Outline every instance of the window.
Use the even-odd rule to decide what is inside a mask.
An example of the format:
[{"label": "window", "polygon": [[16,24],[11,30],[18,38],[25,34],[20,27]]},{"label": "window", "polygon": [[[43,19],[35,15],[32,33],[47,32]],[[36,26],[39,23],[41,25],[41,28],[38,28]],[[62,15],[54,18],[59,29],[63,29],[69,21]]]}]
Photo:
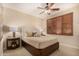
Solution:
[{"label": "window", "polygon": [[73,13],[68,13],[70,14],[67,14],[53,18],[47,20],[47,33],[50,34],[64,35],[73,35]]}]

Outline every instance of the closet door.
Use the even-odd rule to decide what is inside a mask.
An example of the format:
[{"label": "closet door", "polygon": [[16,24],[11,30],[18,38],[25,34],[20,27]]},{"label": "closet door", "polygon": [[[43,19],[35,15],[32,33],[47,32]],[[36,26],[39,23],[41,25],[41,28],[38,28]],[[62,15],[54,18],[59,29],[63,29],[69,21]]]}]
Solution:
[{"label": "closet door", "polygon": [[56,34],[57,34],[61,35],[62,33],[62,16],[58,16],[60,17],[57,17],[57,23],[56,28],[57,26],[56,30]]},{"label": "closet door", "polygon": [[73,35],[73,27],[72,29],[73,25],[73,14],[72,13],[68,13],[70,14],[63,15],[63,26],[62,24],[63,28],[62,26],[63,30],[63,35]]}]

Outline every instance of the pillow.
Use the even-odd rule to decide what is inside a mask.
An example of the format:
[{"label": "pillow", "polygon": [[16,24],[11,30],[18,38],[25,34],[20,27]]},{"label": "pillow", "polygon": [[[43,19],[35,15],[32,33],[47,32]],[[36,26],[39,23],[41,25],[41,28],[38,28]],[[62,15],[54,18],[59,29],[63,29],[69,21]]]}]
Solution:
[{"label": "pillow", "polygon": [[36,32],[32,32],[32,37],[36,37],[34,36],[38,33]]},{"label": "pillow", "polygon": [[32,32],[26,32],[28,37],[32,37]]},{"label": "pillow", "polygon": [[46,33],[45,32],[41,32],[41,36],[46,36]]},{"label": "pillow", "polygon": [[27,33],[22,33],[23,38],[24,37],[27,37]]},{"label": "pillow", "polygon": [[37,32],[36,32],[34,36],[35,37],[40,37],[41,35],[41,33]]}]

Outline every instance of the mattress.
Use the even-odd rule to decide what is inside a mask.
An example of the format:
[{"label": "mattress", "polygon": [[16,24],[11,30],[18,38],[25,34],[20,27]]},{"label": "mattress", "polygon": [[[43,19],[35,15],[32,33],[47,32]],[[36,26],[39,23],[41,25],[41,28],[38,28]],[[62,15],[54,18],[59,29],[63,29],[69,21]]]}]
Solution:
[{"label": "mattress", "polygon": [[38,49],[42,49],[54,44],[59,41],[56,39],[58,38],[54,37],[43,36],[41,37],[24,37],[21,39],[25,42]]}]

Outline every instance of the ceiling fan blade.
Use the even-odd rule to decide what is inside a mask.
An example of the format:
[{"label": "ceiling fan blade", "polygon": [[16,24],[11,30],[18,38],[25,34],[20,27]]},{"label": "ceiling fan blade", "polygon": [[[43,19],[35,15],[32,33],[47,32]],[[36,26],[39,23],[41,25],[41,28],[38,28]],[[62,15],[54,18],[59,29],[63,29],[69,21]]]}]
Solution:
[{"label": "ceiling fan blade", "polygon": [[40,14],[44,13],[46,11],[42,11]]},{"label": "ceiling fan blade", "polygon": [[55,3],[46,3],[45,9],[50,9],[54,4]]},{"label": "ceiling fan blade", "polygon": [[51,7],[55,4],[53,3],[49,3],[48,6]]},{"label": "ceiling fan blade", "polygon": [[54,8],[50,10],[57,11],[61,9],[58,8]]},{"label": "ceiling fan blade", "polygon": [[36,8],[40,9],[44,9],[46,8],[38,7]]}]

